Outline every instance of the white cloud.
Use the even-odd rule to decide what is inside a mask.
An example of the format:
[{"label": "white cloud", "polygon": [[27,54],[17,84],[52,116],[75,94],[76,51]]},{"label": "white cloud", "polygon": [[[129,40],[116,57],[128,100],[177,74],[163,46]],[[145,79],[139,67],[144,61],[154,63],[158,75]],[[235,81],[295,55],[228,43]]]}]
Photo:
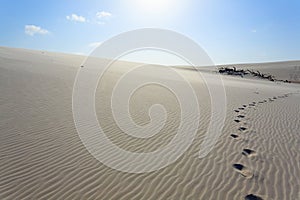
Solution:
[{"label": "white cloud", "polygon": [[80,22],[86,22],[86,18],[85,17],[74,14],[69,15],[71,16],[66,16],[66,19],[71,21]]},{"label": "white cloud", "polygon": [[49,31],[38,26],[32,25],[25,25],[25,33],[31,36],[34,36],[36,34],[40,34],[42,35],[49,34]]},{"label": "white cloud", "polygon": [[112,14],[110,12],[102,11],[101,12],[97,12],[96,14],[97,18],[100,18],[98,19],[103,18],[108,18],[112,17]]}]

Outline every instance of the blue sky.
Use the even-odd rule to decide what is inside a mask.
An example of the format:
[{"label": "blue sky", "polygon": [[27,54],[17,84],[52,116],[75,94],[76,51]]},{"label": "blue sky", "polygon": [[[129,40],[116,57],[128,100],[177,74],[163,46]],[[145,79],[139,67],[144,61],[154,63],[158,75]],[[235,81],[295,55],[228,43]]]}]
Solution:
[{"label": "blue sky", "polygon": [[1,30],[0,39],[0,45],[14,47],[72,53],[81,53],[88,54],[97,44],[123,32],[135,29],[148,27],[169,29],[186,35],[201,45],[216,64],[233,63],[278,61],[285,60],[300,60],[300,0],[275,0],[271,1],[257,0],[127,0],[112,0],[108,1],[94,0],[59,0],[45,1],[29,0],[25,1],[7,0],[0,0],[1,4],[0,11]]}]

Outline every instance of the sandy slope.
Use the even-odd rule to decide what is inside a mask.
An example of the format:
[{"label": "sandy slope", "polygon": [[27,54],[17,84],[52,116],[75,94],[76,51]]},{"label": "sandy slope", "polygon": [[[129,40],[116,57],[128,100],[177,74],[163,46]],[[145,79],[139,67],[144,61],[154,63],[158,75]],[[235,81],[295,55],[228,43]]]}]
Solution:
[{"label": "sandy slope", "polygon": [[[199,159],[197,155],[210,119],[210,105],[209,95],[203,81],[192,70],[179,70],[184,76],[188,77],[199,98],[201,114],[201,125],[191,147],[174,163],[163,169],[150,173],[134,174],[116,171],[100,163],[90,155],[83,145],[76,131],[72,114],[72,90],[76,74],[84,57],[61,54],[0,47],[0,199],[213,199],[245,199],[246,195],[254,194],[264,199],[300,199],[300,151],[300,121],[300,86],[296,84],[275,83],[262,80],[245,79],[227,76],[223,77],[227,98],[227,115],[224,130],[215,147],[206,158]],[[148,110],[152,104],[157,103],[164,105],[168,116],[167,122],[159,134],[147,140],[132,138],[123,134],[114,122],[109,104],[112,87],[130,64],[121,62],[112,67],[102,81],[106,84],[100,84],[96,98],[97,116],[107,135],[111,140],[122,148],[130,151],[141,152],[153,151],[167,144],[172,138],[179,123],[180,109],[174,95],[163,88],[156,86],[145,87],[133,95],[130,105],[131,116],[137,124],[144,125],[149,121]],[[169,77],[160,73],[159,66],[154,66],[153,74],[140,74],[137,78],[145,76],[153,76],[160,79]],[[275,69],[279,76],[282,66],[283,76],[292,72],[286,72],[285,64],[294,66],[294,63],[284,63]]]}]

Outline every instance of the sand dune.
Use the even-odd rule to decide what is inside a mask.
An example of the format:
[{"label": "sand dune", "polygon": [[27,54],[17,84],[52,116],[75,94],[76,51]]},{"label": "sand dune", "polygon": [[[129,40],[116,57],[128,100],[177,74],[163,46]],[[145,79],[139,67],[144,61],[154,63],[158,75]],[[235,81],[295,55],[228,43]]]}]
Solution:
[{"label": "sand dune", "polygon": [[[84,57],[64,54],[0,47],[0,199],[175,199],[274,199],[300,199],[300,137],[299,133],[300,125],[300,84],[276,83],[263,80],[223,76],[227,99],[227,111],[224,129],[214,148],[206,157],[199,159],[198,153],[209,123],[211,114],[210,97],[203,80],[192,70],[176,69],[188,78],[196,92],[201,113],[201,125],[190,148],[172,164],[162,169],[153,172],[136,174],[117,171],[106,166],[94,158],[86,149],[77,133],[72,114],[72,92],[75,78]],[[149,121],[148,111],[151,105],[159,103],[164,106],[168,117],[163,129],[156,135],[148,139],[134,138],[123,133],[114,120],[110,105],[110,99],[113,87],[125,71],[130,69],[130,63],[116,62],[99,83],[96,95],[96,109],[98,119],[109,139],[121,148],[134,152],[150,152],[158,149],[171,141],[180,123],[180,107],[174,95],[164,88],[156,85],[146,86],[135,92],[129,104],[132,119],[139,125],[146,125]],[[258,69],[272,73],[276,76],[284,78],[293,72],[295,63],[274,63]],[[138,74],[137,79],[153,76],[158,79],[172,79],[161,73],[162,66],[153,66],[153,74]],[[180,81],[175,83],[181,85]]]}]

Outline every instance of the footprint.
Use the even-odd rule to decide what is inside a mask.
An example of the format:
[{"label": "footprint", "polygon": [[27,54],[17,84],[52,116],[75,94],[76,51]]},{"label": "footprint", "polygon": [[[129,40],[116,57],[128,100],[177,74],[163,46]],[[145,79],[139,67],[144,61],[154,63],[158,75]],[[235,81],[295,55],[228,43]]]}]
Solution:
[{"label": "footprint", "polygon": [[233,110],[237,113],[241,111],[238,110]]},{"label": "footprint", "polygon": [[248,129],[244,127],[240,127],[238,130],[240,131],[244,131]]},{"label": "footprint", "polygon": [[257,155],[255,151],[250,149],[246,149],[248,148],[244,149],[243,150],[242,154],[245,156],[250,157],[256,156]]},{"label": "footprint", "polygon": [[258,196],[253,194],[248,194],[250,195],[245,196],[245,200],[264,200],[262,198]]},{"label": "footprint", "polygon": [[277,99],[277,97],[273,97],[273,99]]},{"label": "footprint", "polygon": [[238,119],[234,120],[235,122],[240,123],[240,120],[236,120]]},{"label": "footprint", "polygon": [[253,176],[253,174],[248,168],[241,164],[233,164],[233,168],[244,177],[247,178],[252,178]]},{"label": "footprint", "polygon": [[245,116],[243,115],[239,115],[236,117],[241,118],[245,118]]},{"label": "footprint", "polygon": [[237,109],[241,110],[244,110],[246,108],[241,107]]},{"label": "footprint", "polygon": [[248,105],[243,105],[244,108],[248,107],[246,106]]},{"label": "footprint", "polygon": [[235,139],[239,139],[240,136],[235,134],[231,134],[230,136]]}]

